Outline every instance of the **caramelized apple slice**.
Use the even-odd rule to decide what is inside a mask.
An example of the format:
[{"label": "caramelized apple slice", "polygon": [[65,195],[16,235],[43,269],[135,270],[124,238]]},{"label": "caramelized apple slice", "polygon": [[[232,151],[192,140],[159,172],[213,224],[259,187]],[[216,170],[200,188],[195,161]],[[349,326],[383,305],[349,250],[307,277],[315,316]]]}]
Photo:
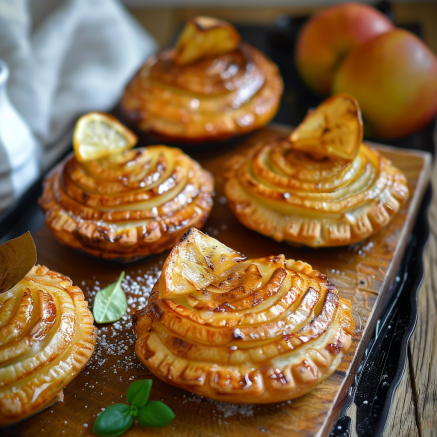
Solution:
[{"label": "caramelized apple slice", "polygon": [[219,55],[234,50],[237,46],[241,38],[236,29],[230,24],[224,21],[208,17],[195,17],[187,23],[178,39],[175,50],[174,62],[179,65],[186,65],[200,60],[206,57]]},{"label": "caramelized apple slice", "polygon": [[223,281],[221,275],[245,260],[244,256],[214,239],[204,234],[195,228],[191,228],[174,247],[165,262],[160,280],[160,298],[162,299],[186,295],[197,291],[206,289],[210,284],[219,283]]},{"label": "caramelized apple slice", "polygon": [[303,121],[293,132],[289,138],[295,149],[304,151],[312,155],[316,158],[322,158],[324,157],[351,160],[355,157],[362,142],[362,124],[361,113],[357,102],[353,97],[346,94],[339,94],[326,100],[313,111],[308,114]]}]

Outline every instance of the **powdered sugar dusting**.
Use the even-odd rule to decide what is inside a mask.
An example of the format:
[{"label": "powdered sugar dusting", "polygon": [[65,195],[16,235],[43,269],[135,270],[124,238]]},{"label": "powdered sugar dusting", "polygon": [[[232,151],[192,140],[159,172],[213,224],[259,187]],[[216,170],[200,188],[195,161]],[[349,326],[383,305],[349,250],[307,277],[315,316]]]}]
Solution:
[{"label": "powdered sugar dusting", "polygon": [[248,405],[232,404],[220,402],[216,401],[208,400],[208,402],[212,403],[216,409],[222,413],[224,418],[228,418],[229,417],[238,415],[244,417],[249,417],[254,415],[254,405]]},{"label": "powdered sugar dusting", "polygon": [[223,418],[233,417],[231,416],[249,417],[254,415],[254,411],[255,405],[248,405],[234,404],[222,402],[217,401],[205,398],[201,396],[194,394],[184,394],[182,403],[193,402],[199,404],[205,402],[212,405],[214,409],[213,414],[219,412]]},{"label": "powdered sugar dusting", "polygon": [[[161,272],[163,262],[158,262],[148,268],[146,274],[142,274],[141,270],[127,273],[121,284],[127,298],[128,310],[121,319],[113,323],[98,325],[96,346],[93,354],[85,370],[85,376],[98,369],[98,378],[84,383],[84,390],[92,389],[115,378],[119,378],[120,382],[127,382],[134,379],[132,371],[145,369],[136,356],[135,351],[136,336],[133,332],[131,316],[134,312],[146,306],[148,298]],[[83,281],[81,285],[91,307],[97,292],[108,284],[101,284],[93,278],[93,281]]]}]

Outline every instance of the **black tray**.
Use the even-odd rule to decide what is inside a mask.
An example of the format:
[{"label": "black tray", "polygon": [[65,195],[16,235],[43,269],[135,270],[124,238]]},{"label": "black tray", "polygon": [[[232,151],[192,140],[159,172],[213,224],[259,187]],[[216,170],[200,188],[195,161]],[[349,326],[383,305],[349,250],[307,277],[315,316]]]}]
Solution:
[{"label": "black tray", "polygon": [[[334,437],[345,437],[350,435],[353,426],[358,437],[377,437],[382,435],[394,393],[405,371],[408,343],[416,324],[417,316],[417,293],[423,280],[423,253],[429,234],[427,210],[432,197],[432,188],[428,187],[403,259],[364,357],[337,421],[330,435]],[[280,68],[284,81],[284,95],[275,122],[290,125],[297,125],[303,118],[309,108],[317,106],[322,99],[311,93],[304,85],[299,77],[294,64],[293,54],[296,35],[307,17],[279,16],[272,26],[250,25],[236,25],[243,39],[252,44],[268,55]],[[41,194],[42,180],[41,176],[16,203],[0,216],[0,243],[16,237],[27,231],[36,232],[44,223],[44,218],[37,204],[37,199]],[[392,141],[375,138],[366,139],[399,147],[424,150],[434,154],[435,147],[433,137],[435,120],[422,130],[410,136]],[[388,2],[380,2],[379,7],[391,18],[391,12]],[[356,415],[352,418],[347,415],[352,404],[356,405]],[[420,36],[420,27],[414,24],[406,26]]]},{"label": "black tray", "polygon": [[[430,184],[424,196],[413,231],[410,235],[404,256],[388,294],[375,329],[345,401],[336,423],[331,432],[329,437],[349,437],[352,433],[353,426],[357,437],[378,437],[382,435],[390,409],[394,394],[404,374],[408,356],[408,344],[417,322],[417,294],[423,280],[424,272],[423,254],[429,235],[429,227],[427,211],[432,199],[432,189]],[[355,404],[355,414],[352,418],[348,413],[352,404]]]}]

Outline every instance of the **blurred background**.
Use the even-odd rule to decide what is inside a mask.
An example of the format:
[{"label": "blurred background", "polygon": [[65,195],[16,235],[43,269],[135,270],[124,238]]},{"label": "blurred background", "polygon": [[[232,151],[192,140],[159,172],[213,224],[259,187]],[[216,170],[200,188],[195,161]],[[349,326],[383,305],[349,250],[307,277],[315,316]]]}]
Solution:
[{"label": "blurred background", "polygon": [[[272,24],[279,14],[300,15],[309,15],[330,5],[344,3],[340,1],[324,0],[271,0],[267,2],[263,0],[189,0],[123,0],[124,4],[133,16],[139,20],[157,40],[161,48],[168,46],[176,31],[188,19],[197,15],[207,15],[227,20],[232,22],[257,24]],[[390,2],[396,24],[416,22],[423,27],[423,36],[429,47],[437,54],[437,0],[421,1],[395,0]],[[363,3],[373,5],[378,2],[372,1],[359,1]]]}]

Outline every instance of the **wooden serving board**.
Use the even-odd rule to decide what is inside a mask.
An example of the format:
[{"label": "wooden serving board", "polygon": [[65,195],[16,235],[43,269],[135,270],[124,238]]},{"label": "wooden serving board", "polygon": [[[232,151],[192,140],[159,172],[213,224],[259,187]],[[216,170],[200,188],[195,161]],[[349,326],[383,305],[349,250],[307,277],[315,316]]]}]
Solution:
[{"label": "wooden serving board", "polygon": [[145,429],[135,424],[125,435],[131,437],[143,435],[188,437],[239,436],[328,436],[354,376],[400,262],[430,175],[431,157],[426,152],[402,150],[380,145],[373,145],[407,175],[411,198],[387,227],[374,236],[358,244],[342,248],[326,249],[295,248],[271,240],[245,228],[234,218],[223,195],[224,165],[236,152],[262,141],[283,137],[292,130],[278,125],[262,129],[236,147],[222,148],[207,152],[189,153],[215,175],[216,184],[215,204],[204,230],[225,244],[252,258],[283,253],[288,258],[304,260],[327,275],[338,288],[340,295],[351,300],[356,327],[351,347],[337,371],[328,379],[305,396],[291,401],[268,405],[235,405],[212,401],[171,386],[155,378],[136,358],[134,349],[135,337],[131,330],[130,314],[146,304],[147,296],[158,277],[168,252],[126,265],[105,262],[60,245],[45,226],[34,236],[38,251],[38,263],[43,264],[70,277],[75,285],[80,286],[91,306],[97,290],[116,280],[122,270],[126,271],[127,278],[124,282],[129,308],[122,320],[113,324],[100,325],[96,351],[86,368],[64,390],[64,401],[4,431],[13,435],[32,436],[90,436],[95,418],[100,411],[113,403],[126,402],[125,393],[130,382],[137,379],[152,378],[154,382],[150,399],[164,401],[176,413],[176,419],[166,428]]}]

